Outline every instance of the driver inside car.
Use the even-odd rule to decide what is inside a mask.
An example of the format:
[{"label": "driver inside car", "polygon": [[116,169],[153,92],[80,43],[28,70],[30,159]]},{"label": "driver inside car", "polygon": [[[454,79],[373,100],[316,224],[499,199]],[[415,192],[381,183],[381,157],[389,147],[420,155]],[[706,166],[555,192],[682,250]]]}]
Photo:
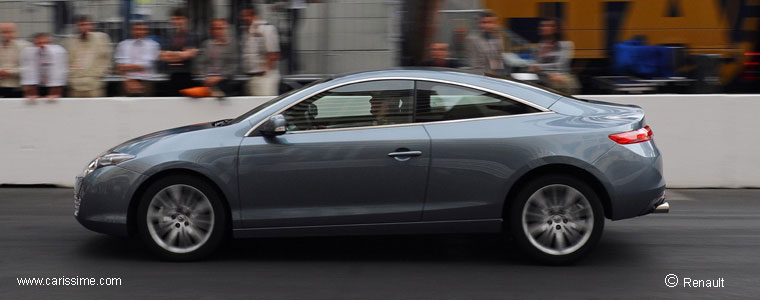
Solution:
[{"label": "driver inside car", "polygon": [[375,119],[372,122],[372,126],[381,125],[389,125],[407,123],[409,122],[408,118],[403,114],[402,109],[404,103],[401,99],[389,97],[373,97],[369,100],[370,104],[370,112]]}]

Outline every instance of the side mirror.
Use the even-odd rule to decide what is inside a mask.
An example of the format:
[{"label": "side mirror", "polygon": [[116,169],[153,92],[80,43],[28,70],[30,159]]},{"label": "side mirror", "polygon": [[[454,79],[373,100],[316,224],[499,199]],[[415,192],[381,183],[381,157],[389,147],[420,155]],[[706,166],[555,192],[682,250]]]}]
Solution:
[{"label": "side mirror", "polygon": [[260,126],[259,130],[263,136],[276,136],[284,134],[287,132],[287,122],[285,118],[282,114],[278,114],[271,117],[265,122]]}]

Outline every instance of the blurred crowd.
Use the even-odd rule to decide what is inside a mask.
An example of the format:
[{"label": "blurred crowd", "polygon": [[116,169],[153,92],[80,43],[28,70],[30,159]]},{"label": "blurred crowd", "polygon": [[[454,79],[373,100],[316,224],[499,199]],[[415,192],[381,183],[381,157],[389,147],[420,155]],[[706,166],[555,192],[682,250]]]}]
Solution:
[{"label": "blurred crowd", "polygon": [[[76,17],[77,34],[63,40],[62,45],[54,45],[51,33],[38,33],[33,36],[31,43],[17,38],[17,25],[12,23],[0,23],[0,97],[9,98],[24,97],[32,101],[42,97],[52,100],[64,97],[104,97],[105,90],[104,76],[114,73],[121,75],[123,94],[129,96],[154,96],[160,83],[163,96],[224,97],[241,90],[247,95],[266,96],[278,94],[280,47],[277,29],[261,18],[253,6],[247,6],[240,11],[243,29],[241,36],[234,36],[226,19],[213,19],[208,29],[209,38],[203,42],[189,29],[187,12],[181,8],[172,9],[170,19],[173,29],[170,37],[161,44],[149,36],[149,24],[141,21],[133,21],[130,25],[131,38],[119,42],[114,51],[109,36],[104,33],[93,31],[93,21],[90,16],[83,15]],[[163,64],[164,75],[156,73],[158,64]],[[247,79],[242,81],[234,77],[241,74]],[[200,84],[193,79],[201,75]]]},{"label": "blurred crowd", "polygon": [[[497,17],[489,11],[484,11],[479,14],[478,30],[465,34],[456,31],[452,44],[433,42],[428,46],[430,59],[424,62],[423,66],[454,68],[461,68],[476,74],[504,76],[509,76],[539,84],[570,94],[578,92],[580,88],[579,80],[571,73],[571,64],[574,46],[572,42],[562,39],[559,20],[549,18],[542,20],[537,28],[540,38],[539,42],[528,49],[519,48],[521,53],[517,53],[518,49],[502,31]],[[452,53],[448,48],[455,48],[457,53]]]},{"label": "blurred crowd", "polygon": [[[280,77],[278,64],[280,60],[280,42],[277,28],[261,18],[253,6],[246,6],[239,12],[243,30],[231,29],[227,20],[222,18],[214,19],[209,23],[207,40],[201,41],[198,35],[189,29],[189,17],[183,8],[173,9],[170,16],[171,35],[160,43],[149,35],[149,23],[134,20],[130,25],[131,38],[120,42],[114,49],[107,34],[95,31],[91,17],[84,15],[75,18],[77,34],[64,39],[61,46],[54,44],[50,33],[38,33],[34,35],[31,44],[16,37],[17,27],[12,23],[0,23],[0,97],[13,98],[24,97],[33,101],[41,96],[51,100],[63,97],[102,97],[106,95],[104,77],[111,74],[118,74],[122,84],[120,94],[128,96],[181,96],[222,98],[232,95],[270,96],[279,94]],[[433,42],[428,46],[429,52],[422,65],[432,67],[461,68],[473,73],[509,76],[538,83],[568,93],[576,93],[580,87],[577,79],[570,71],[573,43],[562,39],[558,20],[544,19],[537,29],[542,40],[526,52],[513,53],[513,45],[503,32],[496,16],[487,10],[479,14],[477,30],[470,32],[458,32],[452,44]],[[296,64],[295,55],[289,53],[288,64]],[[294,44],[293,31],[297,24],[291,24],[290,40]],[[289,45],[286,51],[293,52],[294,45]],[[157,73],[159,64],[163,73]],[[290,19],[299,20],[297,14]],[[452,56],[451,47],[457,52]],[[287,66],[290,71],[295,66]]]}]

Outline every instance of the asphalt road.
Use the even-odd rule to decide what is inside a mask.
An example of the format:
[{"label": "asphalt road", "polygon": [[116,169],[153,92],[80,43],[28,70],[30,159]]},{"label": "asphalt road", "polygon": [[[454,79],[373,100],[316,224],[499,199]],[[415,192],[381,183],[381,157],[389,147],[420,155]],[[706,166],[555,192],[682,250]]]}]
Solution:
[{"label": "asphalt road", "polygon": [[[0,299],[192,299],[525,299],[557,297],[564,299],[632,299],[677,298],[757,299],[760,294],[760,190],[668,190],[672,213],[607,223],[601,242],[590,256],[574,266],[554,267],[535,265],[519,253],[512,244],[492,235],[475,235],[259,239],[232,241],[209,260],[190,263],[172,263],[157,261],[135,240],[113,238],[85,230],[72,217],[72,189],[0,189]],[[17,277],[121,277],[121,286],[18,286]],[[706,280],[723,278],[723,288],[691,288],[682,286],[685,277]],[[664,279],[670,273],[679,277],[678,287],[667,288]]]}]

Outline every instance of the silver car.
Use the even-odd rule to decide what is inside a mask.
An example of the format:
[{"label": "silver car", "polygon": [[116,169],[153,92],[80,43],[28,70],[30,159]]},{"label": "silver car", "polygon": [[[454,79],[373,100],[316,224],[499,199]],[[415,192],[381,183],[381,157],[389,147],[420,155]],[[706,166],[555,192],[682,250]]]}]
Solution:
[{"label": "silver car", "polygon": [[161,131],[130,140],[99,155],[76,180],[74,216],[82,225],[94,231],[121,236],[138,236],[161,258],[172,260],[194,260],[211,254],[225,238],[289,236],[500,232],[513,238],[519,248],[541,263],[567,264],[587,254],[601,238],[605,219],[618,220],[667,210],[661,157],[640,107],[582,100],[523,83],[445,70],[398,69],[358,73],[331,78],[277,97],[236,118]]}]

